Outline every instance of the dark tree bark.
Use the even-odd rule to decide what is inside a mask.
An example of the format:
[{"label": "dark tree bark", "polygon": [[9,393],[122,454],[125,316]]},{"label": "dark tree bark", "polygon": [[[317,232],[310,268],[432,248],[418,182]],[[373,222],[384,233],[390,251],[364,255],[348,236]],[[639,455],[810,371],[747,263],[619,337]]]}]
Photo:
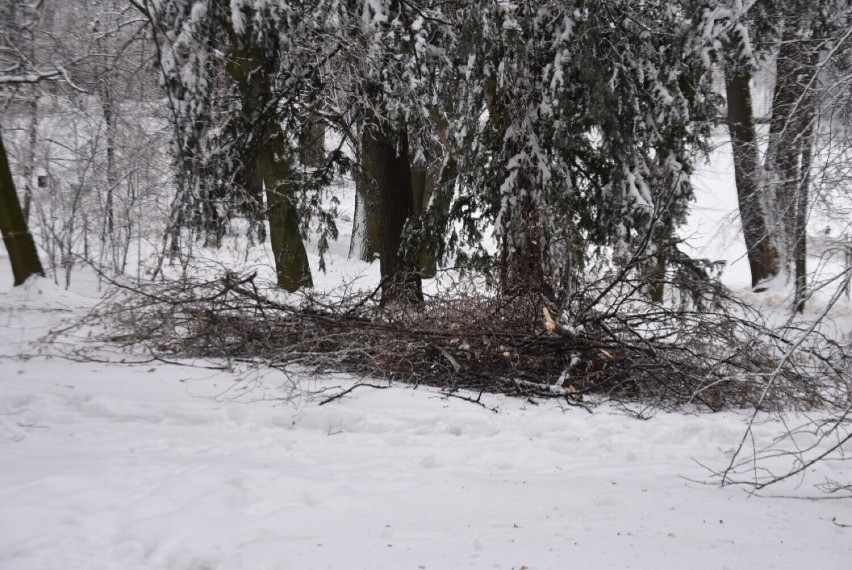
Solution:
[{"label": "dark tree bark", "polygon": [[758,179],[759,160],[748,75],[740,70],[728,69],[726,75],[727,121],[732,143],[734,167],[739,210],[751,273],[753,287],[776,276],[779,271],[779,260],[778,251],[770,234]]},{"label": "dark tree bark", "polygon": [[[445,144],[431,150],[427,152],[427,165],[411,164],[411,211],[407,225],[419,241],[413,254],[421,278],[433,278],[437,273],[437,259],[442,249],[439,242],[443,235],[452,198],[452,188],[457,176],[457,162],[448,152],[442,164],[440,154],[447,152]],[[365,167],[355,171],[356,199],[352,238],[349,255],[356,256],[365,261],[372,261],[377,253],[375,245],[379,239],[378,192],[374,179],[367,173]],[[363,141],[359,148],[356,162],[363,165],[364,148]],[[443,137],[447,126],[436,125]]]},{"label": "dark tree bark", "polygon": [[299,148],[300,160],[303,165],[314,168],[318,168],[324,165],[325,161],[325,141],[326,127],[322,120],[314,114],[311,114],[303,128],[299,138]]},{"label": "dark tree bark", "polygon": [[648,294],[651,301],[657,303],[662,303],[664,299],[666,279],[669,257],[668,243],[671,239],[672,232],[670,228],[664,227],[655,228],[652,238],[652,242],[656,248],[656,252],[653,257],[654,261],[645,274],[648,284]]},{"label": "dark tree bark", "polygon": [[278,286],[290,292],[294,292],[300,288],[313,286],[307,255],[299,229],[299,215],[294,199],[292,183],[288,182],[289,174],[289,166],[282,157],[287,150],[283,132],[276,123],[265,138],[265,142],[257,151],[251,184],[256,191],[265,191],[270,232],[270,242],[275,262]]},{"label": "dark tree bark", "polygon": [[514,218],[507,221],[501,244],[501,262],[500,267],[501,289],[504,294],[511,295],[523,292],[536,291],[552,296],[553,292],[545,274],[546,259],[545,258],[544,237],[541,233],[538,213],[529,197],[529,189],[533,186],[524,172],[518,175],[518,184],[524,191],[520,206],[516,209]]},{"label": "dark tree bark", "polygon": [[417,216],[422,214],[425,206],[424,202],[427,192],[427,177],[428,179],[427,167],[413,164],[411,168],[412,182],[411,180],[412,196],[412,215]]},{"label": "dark tree bark", "polygon": [[225,69],[238,85],[244,123],[251,131],[248,144],[240,148],[242,167],[238,173],[238,181],[256,201],[265,194],[270,231],[269,235],[276,268],[278,286],[290,292],[313,285],[306,249],[299,228],[300,217],[296,203],[296,189],[288,159],[292,154],[276,114],[268,110],[275,98],[272,87],[273,75],[277,72],[278,60],[276,56],[278,48],[275,37],[271,38],[273,47],[251,45],[229,28],[231,56]]},{"label": "dark tree bark", "polygon": [[15,286],[21,285],[30,277],[34,275],[44,276],[44,271],[40,262],[34,241],[26,223],[15,188],[6,152],[2,140],[2,133],[0,133],[0,229],[11,263]]},{"label": "dark tree bark", "polygon": [[382,282],[382,304],[394,301],[410,303],[423,301],[420,273],[412,252],[403,250],[402,243],[403,230],[413,211],[412,175],[409,156],[407,135],[404,131],[392,133],[387,125],[369,124],[364,127],[362,137],[363,166],[370,184],[375,190],[376,196],[375,213],[376,231],[374,245],[380,258],[380,271]]}]

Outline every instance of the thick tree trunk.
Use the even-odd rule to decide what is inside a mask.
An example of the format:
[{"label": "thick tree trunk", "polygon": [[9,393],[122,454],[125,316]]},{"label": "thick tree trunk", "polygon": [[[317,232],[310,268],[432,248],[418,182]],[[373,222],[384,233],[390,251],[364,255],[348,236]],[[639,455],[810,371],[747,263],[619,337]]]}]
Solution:
[{"label": "thick tree trunk", "polygon": [[371,186],[375,188],[377,201],[375,211],[377,230],[374,243],[380,258],[380,272],[382,280],[382,304],[394,301],[410,303],[423,301],[420,275],[411,251],[403,251],[402,236],[405,225],[413,211],[412,175],[410,165],[407,136],[405,132],[389,134],[386,127],[370,124],[365,126],[362,136],[364,169]]},{"label": "thick tree trunk", "polygon": [[[352,240],[350,247],[350,257],[356,256],[365,261],[372,261],[377,253],[374,245],[378,239],[379,227],[378,208],[379,202],[377,189],[371,178],[364,174],[356,173],[356,201]],[[412,178],[411,182],[412,202],[411,222],[418,224],[432,223],[434,215],[427,220],[427,209],[439,184],[448,183],[447,180],[455,180],[457,175],[455,161],[451,160],[441,169],[432,169],[411,165]],[[416,262],[421,278],[433,278],[437,273],[436,245],[434,241],[442,231],[438,228],[424,228],[421,236],[422,242],[416,251]],[[452,196],[445,192],[436,197],[433,207],[438,218],[446,217]]]},{"label": "thick tree trunk", "polygon": [[303,165],[309,167],[318,168],[324,165],[325,161],[325,139],[326,129],[325,125],[319,117],[311,114],[299,137],[299,149],[300,159]]},{"label": "thick tree trunk", "polygon": [[253,184],[256,192],[265,191],[270,232],[270,242],[275,262],[278,286],[290,292],[294,292],[300,288],[313,286],[306,250],[299,229],[299,214],[295,203],[294,190],[288,179],[290,175],[290,169],[284,157],[287,150],[285,145],[284,134],[276,123],[272,132],[258,149],[255,163]]},{"label": "thick tree trunk", "polygon": [[278,286],[290,292],[313,285],[306,249],[300,233],[300,218],[297,206],[293,179],[289,159],[293,157],[275,113],[268,114],[268,107],[274,98],[272,83],[278,60],[267,53],[276,54],[277,46],[272,50],[244,43],[244,38],[235,33],[233,29],[227,29],[232,43],[230,57],[224,68],[237,84],[241,95],[242,112],[246,127],[252,129],[249,145],[239,150],[244,167],[239,173],[240,183],[257,199],[265,193],[270,234],[270,242],[275,262]]},{"label": "thick tree trunk", "polygon": [[762,202],[761,190],[758,181],[759,160],[748,75],[738,70],[728,69],[726,75],[726,87],[728,114],[727,119],[733,150],[733,158],[739,210],[751,273],[753,287],[776,276],[779,270],[779,260],[778,251],[772,240]]},{"label": "thick tree trunk", "polygon": [[23,284],[30,276],[37,275],[44,276],[44,272],[40,262],[34,241],[27,226],[14,185],[10,167],[0,133],[0,229],[10,259],[15,286]]},{"label": "thick tree trunk", "polygon": [[501,244],[501,289],[504,294],[512,295],[522,292],[542,292],[551,296],[553,292],[545,271],[545,248],[543,247],[544,237],[541,232],[540,214],[528,196],[531,182],[522,172],[518,177],[518,182],[521,188],[526,190],[520,204],[514,211],[514,217],[505,222],[504,235]]},{"label": "thick tree trunk", "polygon": [[427,189],[427,168],[420,165],[411,165],[411,172],[412,206],[412,216],[418,216],[422,214],[425,206],[424,201]]}]

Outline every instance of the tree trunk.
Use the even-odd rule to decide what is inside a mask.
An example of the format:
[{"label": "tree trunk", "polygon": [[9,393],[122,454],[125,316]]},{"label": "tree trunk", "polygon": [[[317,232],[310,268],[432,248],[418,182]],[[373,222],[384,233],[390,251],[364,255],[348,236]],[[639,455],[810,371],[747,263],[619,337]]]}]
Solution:
[{"label": "tree trunk", "polygon": [[290,168],[285,158],[287,150],[283,132],[277,122],[269,136],[265,138],[265,143],[258,148],[253,176],[253,183],[256,192],[265,191],[267,206],[267,216],[270,228],[270,242],[275,262],[278,286],[290,292],[313,285],[307,254],[299,229],[299,215],[294,199],[294,189],[288,179],[290,175]]},{"label": "tree trunk", "polygon": [[318,168],[324,165],[325,161],[325,139],[326,129],[325,125],[319,117],[314,113],[310,113],[307,123],[303,128],[299,138],[299,151],[301,163],[305,166],[313,168]]},{"label": "tree trunk", "polygon": [[362,127],[359,133],[355,133],[359,144],[355,144],[355,161],[357,165],[353,172],[356,194],[352,234],[350,244],[349,257],[356,257],[362,261],[371,262],[375,260],[377,252],[375,246],[378,232],[376,190],[364,166],[364,131]]},{"label": "tree trunk", "polygon": [[44,276],[44,271],[41,265],[33,238],[27,226],[14,185],[10,167],[0,133],[0,229],[11,262],[15,286],[21,285],[32,275]]},{"label": "tree trunk", "polygon": [[[458,173],[457,153],[449,135],[449,123],[438,107],[432,107],[432,124],[440,142],[432,146],[427,157],[429,164],[424,173],[422,197],[419,202],[422,206],[421,218],[423,242],[418,252],[418,263],[423,277],[432,278],[437,274],[438,259],[444,255],[449,211],[451,207]],[[415,199],[417,201],[419,192],[415,189]]]},{"label": "tree trunk", "polygon": [[665,242],[670,239],[671,232],[666,230],[660,230],[654,237],[653,242],[656,248],[656,252],[653,256],[653,262],[646,274],[646,278],[648,282],[648,294],[651,301],[655,303],[662,303],[664,299],[667,269],[668,265],[668,244]]},{"label": "tree trunk", "polygon": [[115,228],[114,213],[114,193],[118,184],[118,180],[115,155],[117,125],[116,127],[117,114],[114,107],[115,103],[112,91],[112,86],[106,72],[107,77],[100,84],[100,96],[105,124],[106,152],[107,161],[106,170],[107,187],[106,200],[106,226],[108,235],[112,236]]},{"label": "tree trunk", "polygon": [[[517,203],[503,223],[500,245],[500,286],[502,293],[510,295],[525,291],[536,291],[552,294],[553,292],[546,276],[546,253],[543,244],[545,239],[540,222],[540,212],[529,196],[534,184],[528,172],[520,169],[517,173],[517,189],[514,198]],[[495,130],[500,135],[497,140],[506,145],[506,135],[511,125],[510,120],[511,113],[507,110],[505,102],[501,100],[496,80],[491,76],[484,82],[484,97],[490,120]],[[514,152],[508,152],[509,156],[516,154],[522,143],[513,140]]]},{"label": "tree trunk", "polygon": [[427,167],[420,165],[411,165],[412,209],[412,215],[417,216],[421,215],[424,210],[424,200],[426,195],[427,181]]},{"label": "tree trunk", "polygon": [[816,100],[814,77],[819,61],[818,42],[814,36],[819,34],[813,28],[814,5],[804,2],[794,2],[785,6],[784,27],[777,60],[776,81],[773,99],[766,162],[767,177],[774,191],[775,218],[782,231],[784,248],[783,262],[787,269],[793,263],[795,278],[795,311],[804,311],[807,281],[806,246],[809,199],[810,169],[812,165]]},{"label": "tree trunk", "polygon": [[224,18],[223,23],[227,29],[232,43],[230,53],[225,69],[237,84],[240,92],[243,118],[247,129],[251,129],[250,144],[238,150],[242,163],[246,166],[238,173],[239,181],[256,198],[265,194],[270,232],[269,238],[275,262],[278,286],[290,292],[313,285],[306,249],[300,233],[300,217],[296,202],[295,189],[289,159],[294,158],[276,115],[267,111],[275,96],[272,84],[277,68],[277,46],[268,52],[264,47],[245,43],[246,34],[238,36]]},{"label": "tree trunk", "polygon": [[774,206],[773,221],[777,226],[784,249],[782,262],[789,268],[789,263],[795,255],[795,243],[798,195],[801,184],[800,160],[802,151],[802,131],[806,126],[805,117],[808,113],[804,106],[806,79],[809,75],[807,57],[798,21],[801,15],[792,13],[787,16],[777,59],[776,81],[772,105],[772,113],[769,129],[769,140],[765,165]]},{"label": "tree trunk", "polygon": [[812,166],[813,125],[809,124],[803,137],[801,176],[801,184],[798,190],[797,197],[795,225],[795,244],[794,251],[795,273],[795,308],[800,313],[804,311],[807,292],[807,224],[809,208],[809,196],[810,170]]},{"label": "tree trunk", "polygon": [[432,194],[437,183],[440,172],[436,172],[433,165],[426,166],[412,165],[412,195],[413,205],[412,218],[416,220],[422,230],[422,241],[417,251],[417,263],[422,277],[433,278],[437,273],[437,265],[433,244],[431,244],[427,229],[422,227],[426,222],[425,216],[427,207]]},{"label": "tree trunk", "polygon": [[407,136],[405,132],[389,134],[388,129],[374,124],[365,125],[362,136],[363,152],[363,165],[370,184],[375,188],[377,200],[376,209],[377,234],[374,244],[380,259],[380,271],[382,282],[382,305],[393,300],[408,303],[423,301],[421,278],[411,251],[403,251],[402,236],[405,225],[413,211],[412,175],[410,165]]},{"label": "tree trunk", "polygon": [[[815,93],[811,89],[802,99],[803,110],[802,121],[803,129],[800,146],[801,154],[800,183],[797,189],[794,246],[795,285],[795,309],[800,313],[804,311],[807,294],[807,225],[810,208],[810,194],[809,190],[816,133],[817,102]],[[811,69],[816,69],[819,59],[819,55],[816,51],[809,55]]]},{"label": "tree trunk", "polygon": [[372,261],[365,256],[366,242],[367,238],[366,231],[366,215],[364,208],[361,183],[359,180],[360,174],[353,171],[353,176],[355,184],[355,197],[352,227],[348,254],[348,258],[356,258],[365,261]]},{"label": "tree trunk", "polygon": [[775,277],[779,270],[778,251],[772,240],[761,198],[761,191],[758,181],[759,160],[748,75],[740,70],[728,69],[726,73],[727,119],[733,150],[733,158],[739,210],[752,278],[752,287],[757,287],[760,283]]},{"label": "tree trunk", "polygon": [[28,223],[31,211],[34,193],[33,188],[33,178],[35,173],[36,151],[38,132],[38,94],[34,85],[30,101],[30,120],[28,128],[28,145],[26,157],[22,166],[24,181],[24,194],[23,215],[26,222]]},{"label": "tree trunk", "polygon": [[532,185],[526,173],[520,172],[518,176],[518,183],[522,196],[519,204],[513,211],[513,217],[505,221],[501,246],[501,289],[504,294],[512,295],[523,292],[542,292],[552,297],[553,292],[545,272],[546,259],[539,217],[540,213],[529,198],[529,191]]},{"label": "tree trunk", "polygon": [[[106,183],[105,206],[105,223],[101,232],[101,256],[107,255],[114,272],[121,273],[118,240],[115,229],[114,196],[119,184],[117,171],[116,158],[117,123],[118,114],[113,89],[113,78],[109,64],[98,69],[98,91],[104,123],[106,149]],[[108,52],[100,39],[96,44],[103,53]]]}]

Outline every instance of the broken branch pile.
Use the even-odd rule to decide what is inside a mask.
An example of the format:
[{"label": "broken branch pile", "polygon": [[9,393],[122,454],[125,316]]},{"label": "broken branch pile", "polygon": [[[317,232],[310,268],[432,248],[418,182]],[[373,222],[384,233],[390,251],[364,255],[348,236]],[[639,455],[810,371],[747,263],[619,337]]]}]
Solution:
[{"label": "broken branch pile", "polygon": [[[642,300],[594,297],[590,289],[558,307],[536,295],[504,297],[460,293],[412,306],[380,307],[368,298],[349,297],[337,300],[306,296],[298,306],[275,300],[257,287],[254,277],[229,274],[208,282],[181,282],[124,290],[90,317],[89,323],[107,326],[98,340],[129,347],[142,347],[159,358],[217,358],[257,362],[281,369],[348,372],[358,376],[434,386],[452,392],[460,389],[527,396],[558,397],[575,402],[592,394],[601,399],[634,400],[665,406],[693,403],[715,409],[752,405],[809,407],[822,403],[822,385],[812,382],[820,360],[816,355],[781,359],[787,341],[758,324],[753,315],[739,317],[717,304],[713,311],[674,309]],[[598,299],[596,307],[584,307],[582,299]]]}]

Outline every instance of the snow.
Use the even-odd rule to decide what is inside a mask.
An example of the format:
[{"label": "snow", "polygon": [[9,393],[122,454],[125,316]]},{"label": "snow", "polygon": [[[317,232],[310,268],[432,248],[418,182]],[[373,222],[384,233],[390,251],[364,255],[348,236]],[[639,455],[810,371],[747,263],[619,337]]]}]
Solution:
[{"label": "snow", "polygon": [[723,139],[721,135],[710,160],[698,165],[697,174],[693,181],[696,199],[691,208],[691,215],[686,229],[680,231],[688,243],[695,245],[696,249],[692,253],[700,257],[706,257],[712,260],[721,259],[726,260],[727,264],[723,277],[725,284],[736,290],[745,290],[751,287],[750,272],[739,218],[736,194],[733,190],[735,186],[733,162],[730,142]]},{"label": "snow", "polygon": [[[61,355],[72,346],[37,342],[64,319],[84,314],[97,302],[97,279],[78,267],[69,292],[42,278],[12,289],[7,258],[0,254],[0,570],[173,569],[177,570],[284,569],[389,569],[748,568],[846,570],[852,566],[852,526],[852,500],[828,500],[812,485],[826,479],[851,481],[850,462],[824,462],[811,474],[753,496],[741,488],[715,486],[711,471],[725,468],[751,413],[666,413],[647,410],[649,421],[636,420],[614,406],[600,405],[592,413],[558,404],[486,395],[481,406],[427,389],[396,385],[384,390],[364,386],[322,406],[319,402],[359,382],[350,376],[299,377],[243,365],[227,371],[210,369],[211,362],[122,364],[122,354],[101,354],[105,362],[68,360]],[[723,152],[698,174],[696,212],[684,232],[698,255],[729,259],[725,282],[741,291],[748,288],[748,268],[739,238],[730,170]],[[317,273],[318,256],[310,257],[315,278],[328,289],[357,279],[356,286],[371,290],[378,278],[375,266],[345,259],[349,237],[342,226],[340,239],[330,246],[328,275]],[[249,257],[237,248],[209,255],[212,267],[234,257],[272,277],[268,254],[254,249]],[[762,418],[753,431],[757,447],[770,443],[785,427],[778,419]],[[852,331],[852,308],[845,301],[835,319],[839,337]],[[754,298],[777,308],[789,305],[782,287]],[[351,217],[354,203],[346,198],[341,209]],[[789,426],[808,419],[789,413]]]},{"label": "snow", "polygon": [[[0,568],[7,570],[54,569],[226,569],[573,568],[850,568],[852,542],[852,504],[848,501],[802,500],[820,493],[794,482],[757,498],[740,489],[711,486],[707,468],[721,468],[742,432],[748,413],[693,414],[658,413],[645,422],[603,405],[590,414],[581,409],[501,397],[484,398],[485,408],[426,389],[362,387],[321,407],[318,402],[357,381],[351,377],[287,378],[279,372],[242,367],[229,372],[160,363],[131,366],[119,363],[77,362],[58,357],[58,349],[33,342],[64,318],[83,313],[96,299],[78,293],[97,289],[78,276],[77,292],[61,290],[44,278],[10,289],[5,259],[0,259],[0,344]],[[817,475],[849,479],[849,466],[826,464]],[[781,429],[777,421],[760,423],[755,434],[767,441]]]}]

